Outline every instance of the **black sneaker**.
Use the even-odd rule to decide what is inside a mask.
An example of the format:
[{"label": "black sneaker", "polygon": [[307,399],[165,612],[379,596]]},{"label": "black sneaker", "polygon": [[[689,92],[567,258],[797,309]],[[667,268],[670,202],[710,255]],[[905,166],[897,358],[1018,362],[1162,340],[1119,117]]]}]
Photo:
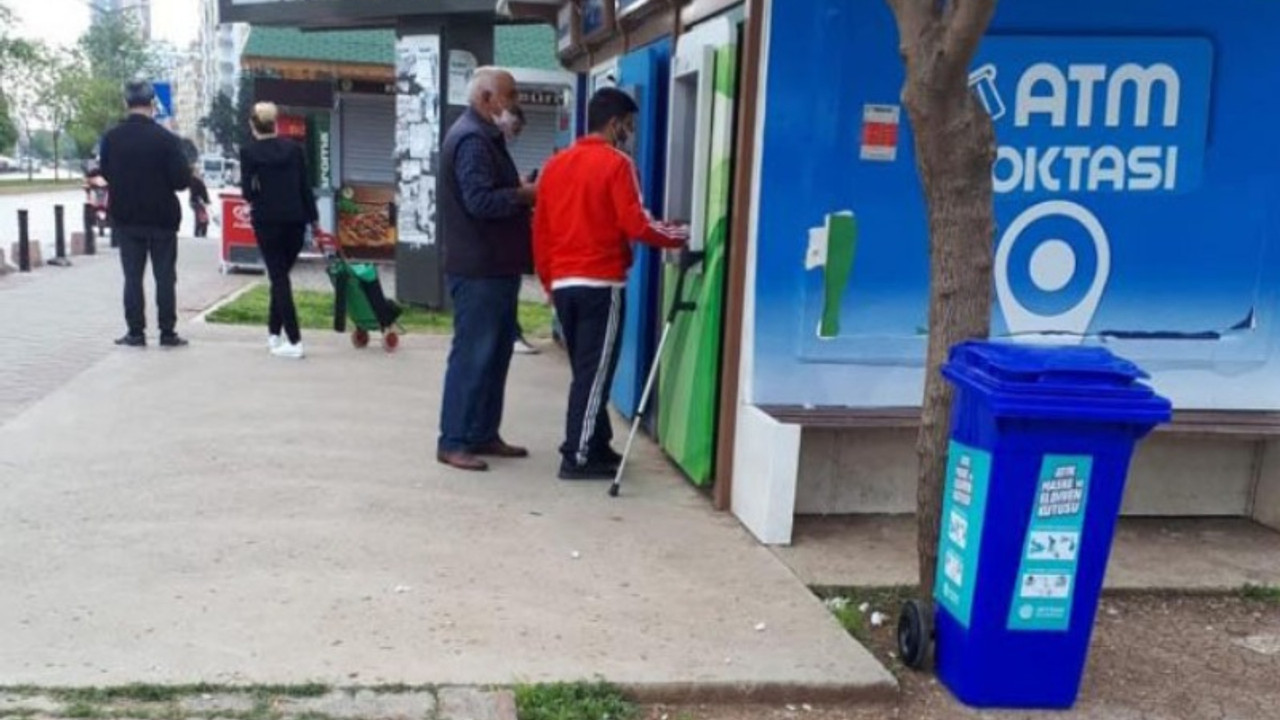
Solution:
[{"label": "black sneaker", "polygon": [[172,334],[164,335],[160,338],[160,346],[167,348],[179,348],[189,346],[189,341],[175,333]]},{"label": "black sneaker", "polygon": [[114,344],[118,346],[127,347],[140,348],[145,347],[147,343],[145,335],[135,334],[129,333],[115,340]]},{"label": "black sneaker", "polygon": [[562,462],[558,476],[561,480],[574,481],[610,481],[614,479],[617,471],[617,465],[609,465],[599,462],[590,462],[584,465],[578,465]]},{"label": "black sneaker", "polygon": [[618,453],[611,448],[607,446],[602,450],[592,455],[592,460],[594,464],[610,465],[615,468],[622,463],[622,455]]}]

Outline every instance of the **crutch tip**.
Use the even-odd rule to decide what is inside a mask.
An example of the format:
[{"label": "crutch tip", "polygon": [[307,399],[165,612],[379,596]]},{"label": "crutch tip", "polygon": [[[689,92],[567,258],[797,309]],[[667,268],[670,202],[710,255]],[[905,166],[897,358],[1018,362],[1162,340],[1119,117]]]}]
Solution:
[{"label": "crutch tip", "polygon": [[619,493],[619,486],[616,484],[612,484],[609,489],[609,496],[614,498],[618,497]]}]

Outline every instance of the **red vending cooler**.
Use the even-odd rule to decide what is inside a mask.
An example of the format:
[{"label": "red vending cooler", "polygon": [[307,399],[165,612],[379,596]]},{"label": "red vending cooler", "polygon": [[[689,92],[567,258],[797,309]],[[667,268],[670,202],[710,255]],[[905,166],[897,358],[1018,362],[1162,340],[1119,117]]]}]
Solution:
[{"label": "red vending cooler", "polygon": [[221,271],[225,273],[242,269],[265,270],[252,225],[249,206],[238,191],[230,190],[220,194],[222,209]]}]

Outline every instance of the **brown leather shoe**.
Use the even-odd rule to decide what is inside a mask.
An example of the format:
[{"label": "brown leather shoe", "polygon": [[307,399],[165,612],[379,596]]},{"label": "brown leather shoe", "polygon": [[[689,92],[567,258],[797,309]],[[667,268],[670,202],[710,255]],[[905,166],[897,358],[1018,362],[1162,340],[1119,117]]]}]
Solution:
[{"label": "brown leather shoe", "polygon": [[484,461],[472,454],[459,451],[457,452],[438,452],[437,459],[439,463],[450,466],[456,469],[467,471],[485,471],[489,470],[489,465]]},{"label": "brown leather shoe", "polygon": [[500,439],[491,443],[473,448],[473,454],[477,456],[485,456],[501,458],[528,458],[529,452],[526,448],[510,445]]}]

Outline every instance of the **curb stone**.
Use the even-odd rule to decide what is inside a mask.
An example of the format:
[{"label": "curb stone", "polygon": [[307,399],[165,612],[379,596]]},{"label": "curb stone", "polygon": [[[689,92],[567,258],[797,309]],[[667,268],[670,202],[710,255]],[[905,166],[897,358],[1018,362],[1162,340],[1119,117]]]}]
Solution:
[{"label": "curb stone", "polygon": [[515,698],[514,693],[508,690],[483,690],[472,688],[444,688],[439,691],[440,716],[438,720],[517,720]]},{"label": "curb stone", "polygon": [[[515,697],[511,690],[462,687],[444,687],[437,692],[425,691],[390,693],[369,689],[332,691],[320,697],[277,697],[272,701],[273,710],[287,718],[315,715],[333,720],[517,720]],[[216,719],[238,717],[254,712],[258,707],[258,698],[248,693],[222,692],[190,695],[177,698],[174,704],[127,700],[103,705],[99,709],[118,720],[166,715],[176,708],[183,716],[202,716]],[[20,713],[32,720],[59,720],[65,718],[70,706],[44,695],[0,693],[0,714]]]},{"label": "curb stone", "polygon": [[252,696],[245,694],[220,693],[218,694],[207,694],[184,697],[179,701],[179,707],[183,713],[195,713],[211,715],[250,713],[256,708],[256,700]]},{"label": "curb stone", "polygon": [[19,695],[4,693],[0,693],[0,712],[10,712],[22,710],[31,711],[46,715],[55,715],[63,710],[63,704],[42,695]]},{"label": "curb stone", "polygon": [[[45,266],[42,248],[42,244],[32,237],[29,244],[29,255],[31,270]],[[13,242],[10,247],[10,255],[13,259],[16,267],[20,255],[18,242]]]},{"label": "curb stone", "polygon": [[335,691],[316,698],[289,698],[279,702],[277,709],[288,717],[306,714],[317,714],[344,720],[426,720],[434,714],[436,707],[436,698],[431,692],[418,692],[398,694],[385,694],[366,689],[351,693],[344,691]]}]

